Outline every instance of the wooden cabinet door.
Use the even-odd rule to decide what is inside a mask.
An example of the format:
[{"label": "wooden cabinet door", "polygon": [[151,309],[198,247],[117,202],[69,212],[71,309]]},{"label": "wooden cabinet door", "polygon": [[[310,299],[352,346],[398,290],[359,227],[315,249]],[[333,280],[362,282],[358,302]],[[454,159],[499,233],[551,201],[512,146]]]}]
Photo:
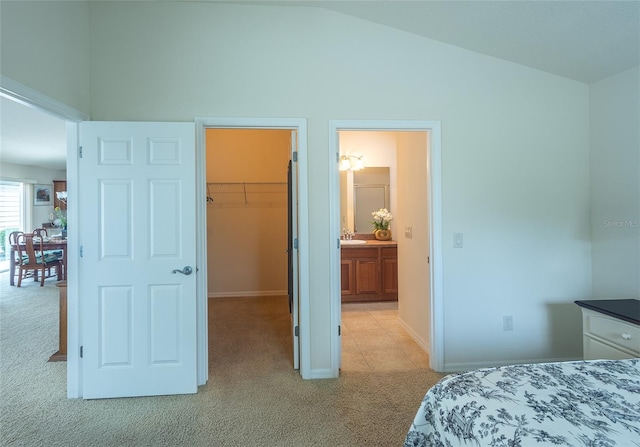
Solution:
[{"label": "wooden cabinet door", "polygon": [[380,272],[378,259],[372,259],[370,260],[357,260],[355,268],[356,284],[356,294],[380,294]]},{"label": "wooden cabinet door", "polygon": [[398,281],[397,258],[384,258],[381,260],[382,280],[382,294],[394,294],[398,292]]},{"label": "wooden cabinet door", "polygon": [[341,291],[342,295],[353,295],[355,291],[355,280],[353,264],[353,260],[341,260]]}]

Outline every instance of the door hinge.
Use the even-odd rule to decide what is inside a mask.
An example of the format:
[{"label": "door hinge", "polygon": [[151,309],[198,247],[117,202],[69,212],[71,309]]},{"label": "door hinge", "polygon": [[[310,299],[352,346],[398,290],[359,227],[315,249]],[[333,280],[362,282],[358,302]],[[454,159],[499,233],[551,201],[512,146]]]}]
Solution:
[{"label": "door hinge", "polygon": [[297,250],[298,248],[298,240],[296,237],[293,242],[293,248]]},{"label": "door hinge", "polygon": [[336,162],[338,162],[339,164],[340,160],[340,156],[339,152],[336,152]]},{"label": "door hinge", "polygon": [[341,327],[339,324],[338,329],[338,334],[340,337],[341,333]]},{"label": "door hinge", "polygon": [[82,259],[83,255],[83,246],[81,245],[79,249],[79,255]]},{"label": "door hinge", "polygon": [[428,255],[427,261],[429,265],[430,263],[430,257]]},{"label": "door hinge", "polygon": [[298,160],[298,151],[294,151],[292,154],[292,160],[293,162],[297,162]]},{"label": "door hinge", "polygon": [[299,326],[295,326],[294,330],[294,334],[296,337],[299,336]]},{"label": "door hinge", "polygon": [[83,156],[82,150],[83,150],[82,146],[79,146],[78,150],[78,154],[79,158],[82,158]]},{"label": "door hinge", "polygon": [[80,349],[80,358],[83,358],[83,347],[81,344]]}]

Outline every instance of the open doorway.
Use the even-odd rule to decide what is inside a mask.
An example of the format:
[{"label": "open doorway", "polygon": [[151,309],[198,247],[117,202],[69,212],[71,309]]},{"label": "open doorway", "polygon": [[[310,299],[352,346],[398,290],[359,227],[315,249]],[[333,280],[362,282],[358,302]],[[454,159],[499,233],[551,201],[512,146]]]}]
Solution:
[{"label": "open doorway", "polygon": [[[66,171],[68,198],[68,217],[70,221],[78,222],[77,203],[75,193],[77,189],[78,159],[77,155],[78,147],[78,123],[90,119],[87,115],[43,94],[10,79],[2,76],[0,90],[2,97],[61,120],[65,123],[66,136],[65,140],[66,152]],[[74,257],[69,257],[67,291],[68,317],[67,338],[68,346],[79,346],[80,332],[80,316],[78,298],[78,267]],[[81,377],[79,365],[79,350],[70,349],[67,356],[67,398],[76,398],[81,396]],[[68,243],[67,247],[70,253],[78,253],[77,227],[70,226],[67,238]],[[30,120],[27,124],[31,130],[39,127]]]},{"label": "open doorway", "polygon": [[[208,314],[209,296],[216,307],[221,296],[226,300],[274,300],[274,306],[266,312],[272,318],[275,307],[285,310],[276,312],[278,319],[284,311],[289,321],[289,329],[287,355],[290,366],[300,370],[303,377],[308,376],[308,296],[308,266],[307,243],[303,238],[307,227],[306,176],[298,176],[302,163],[306,165],[306,124],[303,120],[225,119],[197,119],[199,140],[198,148],[200,163],[198,175],[204,207],[199,218],[199,240],[205,242],[199,256],[199,265],[207,271],[205,275],[203,313],[199,315],[199,321]],[[294,296],[288,304],[288,243],[291,233],[295,244]],[[291,161],[293,166],[294,220],[287,216],[288,189],[286,168]],[[288,232],[287,228],[291,223],[295,224],[294,231]],[[217,359],[213,358],[203,364],[213,364]],[[200,334],[206,339],[209,335],[207,330]],[[201,328],[207,328],[207,322],[202,322]]]},{"label": "open doorway", "polygon": [[[350,245],[341,245],[341,274],[343,343],[342,370],[392,370],[397,371],[428,368],[430,276],[428,267],[429,233],[427,154],[427,132],[359,130],[338,131],[340,159],[355,158],[360,161],[359,166],[340,170],[341,226],[346,226],[356,240],[366,240],[366,245],[356,245],[357,251]],[[390,223],[391,239],[386,241],[373,240],[373,212],[378,212],[382,207],[394,218]],[[377,265],[376,271],[372,270],[371,265]]]},{"label": "open doorway", "polygon": [[[255,362],[286,365],[294,363],[292,334],[282,331],[282,320],[289,320],[288,297],[287,229],[289,225],[287,207],[288,188],[287,171],[291,156],[291,131],[287,129],[244,129],[210,128],[205,130],[207,207],[206,212],[207,244],[207,284],[210,318],[209,332],[211,365],[215,372],[218,363],[246,362],[248,356]],[[242,335],[250,333],[247,324],[251,327],[261,326],[262,339],[248,339]],[[256,344],[268,337],[271,348],[256,349]]]},{"label": "open doorway", "polygon": [[[394,165],[390,174],[390,208],[394,216],[392,234],[397,243],[398,259],[398,316],[404,329],[419,346],[429,354],[431,368],[437,371],[442,361],[441,261],[440,141],[439,122],[366,121],[330,121],[330,150],[335,151],[336,161],[345,156],[363,157],[365,166]],[[334,317],[339,325],[341,321],[341,287],[340,250],[332,260],[334,276],[332,308]],[[339,168],[337,163],[331,171],[334,189],[332,193],[335,237],[340,238],[341,225]],[[368,162],[364,153],[367,147],[374,148]],[[337,349],[338,356],[334,362],[339,365],[341,361],[341,351]],[[390,154],[392,147],[395,154]]]}]

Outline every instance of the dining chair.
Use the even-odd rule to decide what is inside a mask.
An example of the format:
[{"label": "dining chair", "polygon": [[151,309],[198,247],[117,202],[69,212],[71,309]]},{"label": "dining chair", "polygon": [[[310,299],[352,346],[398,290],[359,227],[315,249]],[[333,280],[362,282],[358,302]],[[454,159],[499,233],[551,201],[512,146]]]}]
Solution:
[{"label": "dining chair", "polygon": [[33,230],[33,235],[36,237],[47,237],[48,235],[46,228],[37,228]]},{"label": "dining chair", "polygon": [[[17,235],[17,245],[19,256],[19,274],[17,286],[21,288],[21,283],[23,278],[27,277],[28,273],[32,272],[35,281],[38,279],[38,274],[40,274],[40,286],[43,286],[45,278],[51,277],[51,268],[55,267],[56,273],[58,280],[62,280],[61,260],[56,256],[49,255],[44,252],[43,247],[44,242],[42,237],[34,239],[34,233],[22,233]],[[48,270],[50,275],[45,274]]]},{"label": "dining chair", "polygon": [[[46,228],[37,228],[33,230],[34,237],[40,238],[44,238],[48,237],[48,233]],[[49,250],[45,251],[46,256],[47,255],[55,255],[58,259],[62,260],[63,256],[63,254],[62,250]]]},{"label": "dining chair", "polygon": [[[15,261],[15,265],[18,266],[21,264],[21,255],[18,250],[17,239],[18,235],[24,233],[21,231],[14,231],[8,234],[8,241],[9,245],[13,250],[13,254]],[[20,274],[19,269],[15,269],[15,277],[18,278]],[[24,261],[28,261],[25,258]]]}]

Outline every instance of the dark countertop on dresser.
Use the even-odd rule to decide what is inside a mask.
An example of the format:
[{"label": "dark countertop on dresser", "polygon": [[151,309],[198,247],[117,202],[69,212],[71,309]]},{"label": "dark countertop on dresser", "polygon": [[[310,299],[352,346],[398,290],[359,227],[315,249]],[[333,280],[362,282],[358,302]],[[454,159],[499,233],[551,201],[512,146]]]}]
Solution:
[{"label": "dark countertop on dresser", "polygon": [[638,325],[640,325],[640,300],[636,299],[611,299],[609,300],[590,300],[574,301],[578,306],[598,312]]}]

